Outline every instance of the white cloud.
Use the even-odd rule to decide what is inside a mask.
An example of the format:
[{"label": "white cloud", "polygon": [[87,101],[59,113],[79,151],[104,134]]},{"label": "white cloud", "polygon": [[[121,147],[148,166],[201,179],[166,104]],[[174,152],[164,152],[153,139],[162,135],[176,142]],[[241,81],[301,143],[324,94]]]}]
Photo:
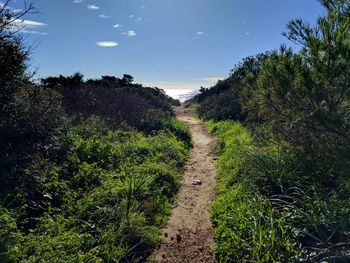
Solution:
[{"label": "white cloud", "polygon": [[100,14],[99,17],[105,19],[109,19],[113,17],[109,16],[108,16],[104,14]]},{"label": "white cloud", "polygon": [[133,37],[136,36],[136,32],[132,30],[130,30],[125,34],[129,37]]},{"label": "white cloud", "polygon": [[23,33],[33,34],[42,35],[47,35],[47,33],[46,32],[42,32],[35,30],[35,29],[43,27],[47,25],[47,24],[40,22],[31,20],[21,19],[17,19],[12,23],[12,27],[8,29],[10,30],[9,31],[15,32],[19,31]]},{"label": "white cloud", "polygon": [[205,34],[204,32],[200,31],[196,32],[197,37],[198,36],[201,36]]},{"label": "white cloud", "polygon": [[100,9],[98,6],[90,4],[91,5],[87,5],[87,8],[91,10],[96,10]]},{"label": "white cloud", "polygon": [[252,34],[250,32],[246,32],[245,35],[246,36],[250,36]]},{"label": "white cloud", "polygon": [[117,47],[119,45],[118,42],[110,41],[99,41],[101,42],[96,42],[97,45],[101,47]]},{"label": "white cloud", "polygon": [[133,14],[129,15],[129,18],[134,18],[134,16],[136,15]]},{"label": "white cloud", "polygon": [[29,34],[42,35],[46,35],[49,33],[43,32],[42,32],[34,30],[27,30],[25,29],[21,31],[21,32]]},{"label": "white cloud", "polygon": [[142,17],[138,17],[135,21],[135,22],[139,22],[138,23],[143,21],[143,18]]},{"label": "white cloud", "polygon": [[81,0],[74,0],[73,3],[78,4],[76,3],[81,3],[83,1]]},{"label": "white cloud", "polygon": [[28,28],[39,27],[46,26],[47,24],[40,22],[31,20],[21,19],[18,19],[14,20],[13,24],[17,27],[24,27]]},{"label": "white cloud", "polygon": [[119,24],[116,24],[112,27],[117,28],[121,28],[123,26]]}]

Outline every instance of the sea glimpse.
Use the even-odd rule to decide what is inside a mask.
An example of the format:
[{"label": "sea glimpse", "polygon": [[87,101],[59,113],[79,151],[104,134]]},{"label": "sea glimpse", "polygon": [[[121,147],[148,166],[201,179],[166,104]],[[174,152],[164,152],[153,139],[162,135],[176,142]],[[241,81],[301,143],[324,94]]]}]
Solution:
[{"label": "sea glimpse", "polygon": [[182,102],[183,102],[192,98],[196,95],[199,94],[199,89],[164,89],[165,93],[171,97],[175,99],[181,100],[179,101]]}]

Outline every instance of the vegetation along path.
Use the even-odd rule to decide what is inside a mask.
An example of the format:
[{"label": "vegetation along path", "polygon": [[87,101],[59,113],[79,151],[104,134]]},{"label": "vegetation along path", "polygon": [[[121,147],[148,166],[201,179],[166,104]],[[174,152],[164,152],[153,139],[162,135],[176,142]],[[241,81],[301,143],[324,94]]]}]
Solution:
[{"label": "vegetation along path", "polygon": [[216,139],[208,134],[205,124],[194,118],[194,110],[190,108],[178,107],[176,113],[179,119],[189,124],[193,142],[193,147],[190,156],[182,181],[182,185],[174,203],[174,207],[167,226],[163,231],[164,241],[151,258],[155,259],[158,262],[216,262],[212,253],[212,248],[214,243],[211,223],[210,219],[211,209],[211,205],[214,198],[216,169],[215,164],[216,157],[214,152],[216,143]]}]

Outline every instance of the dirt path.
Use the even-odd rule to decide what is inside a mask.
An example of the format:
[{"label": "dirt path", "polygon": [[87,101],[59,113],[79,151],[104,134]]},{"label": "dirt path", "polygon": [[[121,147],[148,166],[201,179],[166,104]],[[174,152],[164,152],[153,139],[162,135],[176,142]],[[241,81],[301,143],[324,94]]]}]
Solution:
[{"label": "dirt path", "polygon": [[194,113],[193,109],[181,107],[177,107],[176,113],[179,119],[189,124],[194,146],[190,154],[190,156],[182,181],[182,185],[174,203],[174,207],[167,226],[163,231],[164,243],[153,254],[150,258],[158,262],[216,262],[212,253],[212,248],[214,243],[210,218],[211,206],[214,196],[216,171],[215,164],[216,158],[214,152],[216,141],[213,137],[208,134],[206,126],[201,122],[193,117]]}]

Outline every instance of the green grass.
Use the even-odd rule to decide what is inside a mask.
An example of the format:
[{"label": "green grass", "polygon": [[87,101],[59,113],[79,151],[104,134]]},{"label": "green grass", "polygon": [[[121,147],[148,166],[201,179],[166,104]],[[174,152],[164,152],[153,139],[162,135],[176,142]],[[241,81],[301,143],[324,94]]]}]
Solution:
[{"label": "green grass", "polygon": [[51,203],[42,216],[29,219],[32,226],[28,232],[22,232],[20,226],[16,224],[15,213],[0,206],[0,225],[5,227],[7,231],[0,230],[0,238],[7,241],[1,245],[7,247],[7,252],[1,256],[1,262],[114,262],[125,261],[138,262],[160,241],[160,230],[165,224],[170,211],[170,203],[179,186],[182,169],[186,161],[191,141],[185,125],[174,120],[170,122],[167,130],[151,136],[146,136],[138,132],[129,132],[107,129],[100,121],[96,119],[73,128],[64,140],[68,150],[63,163],[56,163],[43,159],[35,167],[40,173],[42,192]]},{"label": "green grass", "polygon": [[274,262],[279,252],[289,254],[294,245],[287,238],[281,225],[284,223],[284,218],[275,218],[275,212],[269,201],[257,191],[256,187],[248,182],[245,177],[247,173],[249,158],[248,152],[253,152],[255,149],[252,138],[249,131],[240,124],[232,121],[217,122],[219,123],[208,122],[209,132],[216,135],[219,140],[217,152],[219,156],[218,163],[218,179],[219,187],[218,191],[219,197],[215,202],[213,206],[212,218],[214,227],[214,233],[216,244],[215,253],[220,262]]},{"label": "green grass", "polygon": [[232,121],[208,122],[209,131],[217,136],[219,140],[218,147],[218,197],[213,206],[212,218],[216,243],[215,253],[218,258],[219,262],[346,262],[350,255],[349,248],[350,237],[349,226],[350,205],[349,198],[341,195],[343,191],[332,189],[325,195],[325,187],[315,180],[313,175],[306,172],[303,160],[296,153],[272,144],[253,140],[251,133],[240,124]]},{"label": "green grass", "polygon": [[215,229],[215,237],[217,244],[215,251],[216,255],[220,260],[220,262],[275,262],[280,254],[290,255],[294,246],[286,236],[283,228],[284,218],[275,217],[275,211],[268,200],[266,199],[246,183],[240,182],[218,198],[214,204],[212,216]]},{"label": "green grass", "polygon": [[249,132],[243,126],[238,123],[231,121],[224,121],[216,123],[211,121],[207,123],[208,127],[210,133],[215,134],[219,140],[217,149],[219,157],[218,162],[217,168],[218,172],[219,192],[222,193],[226,191],[238,178],[244,166],[246,159],[244,152],[248,151],[252,146],[252,139]]}]

